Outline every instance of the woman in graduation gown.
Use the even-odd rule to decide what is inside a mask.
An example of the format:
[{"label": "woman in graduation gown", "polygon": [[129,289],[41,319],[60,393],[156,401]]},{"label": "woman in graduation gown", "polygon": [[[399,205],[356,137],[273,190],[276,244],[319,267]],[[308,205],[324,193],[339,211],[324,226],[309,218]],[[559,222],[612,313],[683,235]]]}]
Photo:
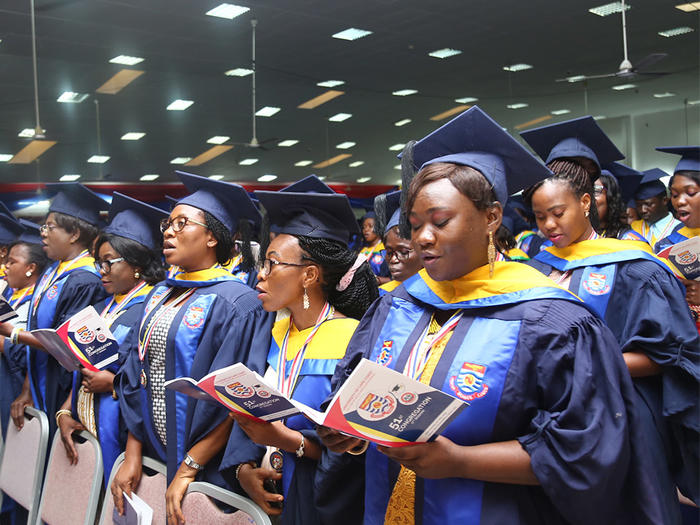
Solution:
[{"label": "woman in graduation gown", "polygon": [[120,419],[119,403],[114,393],[114,377],[120,365],[124,363],[128,354],[136,351],[135,346],[126,344],[127,334],[136,329],[141,318],[143,301],[154,285],[164,278],[164,268],[161,261],[160,249],[162,241],[159,229],[160,221],[168,215],[163,211],[115,191],[110,209],[110,223],[95,241],[96,266],[99,270],[104,288],[111,295],[101,303],[95,306],[119,344],[119,359],[97,373],[86,368],[73,373],[72,391],[58,415],[58,424],[66,453],[72,464],[78,463],[79,458],[71,436],[75,430],[87,430],[97,437],[101,447],[106,483],[109,478],[112,466],[126,445],[126,430]]},{"label": "woman in graduation gown", "polygon": [[[520,262],[496,262],[492,238],[501,221],[501,209],[507,198],[506,176],[512,193],[550,174],[548,170],[476,106],[415,144],[413,163],[421,169],[410,185],[406,208],[414,247],[419,251],[425,269],[376,302],[362,320],[334,377],[335,390],[362,356],[404,373],[470,403],[434,442],[394,448],[370,446],[366,453],[365,524],[410,523],[553,524],[664,523],[634,438],[636,416],[630,380],[609,330],[572,295]],[[320,429],[324,444],[338,452],[358,446],[358,440]]]},{"label": "woman in graduation gown", "polygon": [[374,212],[370,211],[363,216],[360,222],[362,229],[362,234],[365,244],[359,254],[366,256],[371,268],[377,277],[378,284],[383,284],[391,280],[389,276],[388,268],[385,263],[386,259],[385,247],[380,236],[377,232],[375,227],[376,217]]},{"label": "woman in graduation gown", "polygon": [[[346,195],[323,193],[281,192],[256,191],[255,195],[266,209],[271,223],[277,233],[267,248],[257,287],[264,310],[271,312],[287,309],[291,315],[277,321],[273,327],[265,377],[282,392],[317,410],[330,392],[330,380],[337,364],[343,358],[348,343],[361,317],[378,296],[375,277],[365,258],[349,250],[347,245],[351,235],[360,231]],[[350,519],[348,515],[328,516],[316,506],[315,476],[323,451],[311,421],[300,414],[275,423],[259,423],[237,415],[236,421],[251,440],[268,447],[269,467],[261,454],[247,458],[237,470],[237,477],[244,491],[269,514],[281,514],[281,523],[310,525]],[[284,498],[263,489],[263,480],[279,477],[275,472],[281,472],[281,491]],[[270,502],[282,501],[282,509],[271,507]]]},{"label": "woman in graduation gown", "polygon": [[617,179],[614,175],[614,169],[612,165],[609,170],[601,170],[600,176],[594,181],[593,188],[599,223],[598,231],[601,237],[647,242],[640,234],[631,229],[626,221],[626,200]]},{"label": "woman in graduation gown", "polygon": [[[598,238],[590,221],[591,210],[595,209],[590,178],[581,166],[572,161],[559,164],[554,177],[538,183],[526,191],[526,199],[530,199],[540,229],[554,244],[539,253],[530,264],[577,295],[604,320],[616,337],[636,388],[643,400],[641,413],[646,423],[644,430],[652,446],[650,454],[656,461],[655,471],[673,481],[688,498],[698,501],[698,386],[700,382],[699,356],[700,341],[685,300],[682,286],[671,268],[655,256],[646,242]],[[678,516],[678,509],[675,494],[667,495],[668,517]],[[674,322],[658,322],[660,315],[666,316]]]},{"label": "woman in graduation gown", "polygon": [[[92,257],[88,251],[98,233],[99,213],[108,206],[100,197],[79,183],[47,184],[48,189],[57,193],[50,206],[46,222],[41,228],[41,237],[46,255],[55,262],[46,268],[35,287],[30,303],[27,330],[43,328],[56,328],[84,308],[102,301],[106,295]],[[20,343],[27,346],[27,375],[21,394],[12,405],[11,414],[16,425],[22,428],[24,406],[32,405],[48,414],[51,437],[55,432],[58,425],[54,416],[71,391],[71,375],[51,356],[43,351],[41,344],[28,332],[20,332],[17,337]],[[9,328],[4,322],[0,327],[1,335]]]},{"label": "woman in graduation gown", "polygon": [[263,310],[254,291],[239,281],[220,265],[229,261],[233,233],[239,220],[257,220],[258,213],[244,189],[239,186],[178,171],[178,176],[192,194],[180,200],[161,225],[165,263],[179,267],[181,271],[153,288],[144,303],[144,311],[137,330],[132,331],[126,339],[135,338],[137,350],[129,353],[115,380],[115,388],[128,432],[125,461],[116,474],[111,490],[117,509],[123,513],[123,493],[136,489],[141,476],[141,455],[148,455],[166,463],[169,486],[166,495],[168,525],[175,525],[184,521],[179,505],[188,485],[197,477],[221,486],[226,483],[219,473],[233,421],[224,407],[189,397],[164,388],[165,381],[186,375],[198,380],[210,372],[240,362],[248,362],[250,353],[268,348],[272,317]]}]

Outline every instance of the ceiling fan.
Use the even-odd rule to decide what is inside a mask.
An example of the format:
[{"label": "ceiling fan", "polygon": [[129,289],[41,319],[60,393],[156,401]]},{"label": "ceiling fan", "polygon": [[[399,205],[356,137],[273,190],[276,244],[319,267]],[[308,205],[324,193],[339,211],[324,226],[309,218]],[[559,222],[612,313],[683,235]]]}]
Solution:
[{"label": "ceiling fan", "polygon": [[670,74],[666,72],[650,72],[645,70],[668,56],[666,53],[653,53],[645,57],[638,62],[635,67],[628,58],[626,15],[626,9],[625,0],[621,0],[622,29],[624,57],[617,72],[598,75],[580,75],[557,79],[556,82],[571,82],[569,83],[605,78],[611,78],[630,79],[640,75],[652,77],[657,77]]}]

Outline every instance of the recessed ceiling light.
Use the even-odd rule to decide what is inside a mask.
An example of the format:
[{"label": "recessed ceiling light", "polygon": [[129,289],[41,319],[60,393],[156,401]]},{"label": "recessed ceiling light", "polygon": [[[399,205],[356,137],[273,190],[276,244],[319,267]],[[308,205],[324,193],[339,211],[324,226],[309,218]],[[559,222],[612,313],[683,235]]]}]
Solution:
[{"label": "recessed ceiling light", "polygon": [[598,115],[593,117],[595,121],[596,120],[603,120],[607,118],[605,115]]},{"label": "recessed ceiling light", "polygon": [[157,174],[146,174],[140,177],[140,181],[153,181],[159,178],[159,175]]},{"label": "recessed ceiling light", "polygon": [[228,141],[231,138],[228,136],[213,136],[207,140],[207,143],[220,145]]},{"label": "recessed ceiling light", "polygon": [[19,132],[18,137],[25,138],[30,138],[34,137],[35,131],[34,129],[26,128]]},{"label": "recessed ceiling light", "polygon": [[398,121],[394,123],[395,126],[400,127],[410,123],[412,120],[407,118]]},{"label": "recessed ceiling light", "polygon": [[351,163],[348,166],[353,168],[362,166],[366,162],[362,161],[355,161]]},{"label": "recessed ceiling light", "polygon": [[299,143],[299,140],[291,139],[287,139],[289,140],[284,140],[278,143],[278,146],[283,147],[290,147],[295,145]]},{"label": "recessed ceiling light", "polygon": [[295,163],[294,166],[301,167],[303,167],[311,165],[314,162],[311,160],[303,160]]},{"label": "recessed ceiling light", "polygon": [[393,145],[388,148],[391,151],[402,151],[405,146],[406,145],[402,143],[398,143]]},{"label": "recessed ceiling light", "polygon": [[169,162],[172,164],[184,164],[188,162],[193,159],[190,157],[176,157]]},{"label": "recessed ceiling light", "polygon": [[[587,11],[602,17],[621,12],[622,10],[622,2],[613,2],[607,4],[592,8]],[[631,6],[628,4],[625,5],[625,10],[629,10]]]},{"label": "recessed ceiling light", "polygon": [[110,63],[132,66],[140,63],[144,61],[144,58],[132,56],[124,55],[119,55],[109,60]]},{"label": "recessed ceiling light", "polygon": [[253,69],[241,68],[236,68],[226,71],[224,74],[227,76],[231,76],[244,77],[249,75],[253,73]]},{"label": "recessed ceiling light", "polygon": [[688,105],[696,105],[700,104],[700,99],[696,100],[690,101],[688,101]]},{"label": "recessed ceiling light", "polygon": [[110,159],[110,156],[100,155],[92,155],[91,157],[87,159],[88,164],[89,163],[93,163],[102,164],[106,162]]},{"label": "recessed ceiling light", "polygon": [[623,84],[612,86],[612,89],[618,91],[626,90],[636,88],[636,86],[637,85],[629,83],[631,84]]},{"label": "recessed ceiling light", "polygon": [[689,27],[683,26],[685,27],[679,27],[666,30],[658,32],[659,35],[667,38],[681,35],[693,32],[695,30]]},{"label": "recessed ceiling light", "polygon": [[397,170],[401,170],[402,169],[401,164],[396,164],[398,165],[394,165],[393,169]]},{"label": "recessed ceiling light", "polygon": [[324,81],[317,83],[317,86],[322,87],[332,88],[335,87],[345,84],[345,81],[339,80],[326,80],[328,81]]},{"label": "recessed ceiling light", "polygon": [[585,80],[587,76],[583,75],[578,75],[574,76],[566,77],[566,81],[570,83],[573,83]]},{"label": "recessed ceiling light", "polygon": [[273,174],[266,174],[261,176],[257,179],[257,180],[261,182],[270,182],[278,178],[277,177],[277,176]]},{"label": "recessed ceiling light", "polygon": [[181,111],[185,110],[191,106],[194,102],[190,100],[175,99],[172,103],[168,105],[166,109],[172,111]]},{"label": "recessed ceiling light", "polygon": [[419,93],[418,92],[418,91],[414,89],[401,89],[403,90],[399,90],[392,92],[392,95],[399,96],[407,96],[415,94]]},{"label": "recessed ceiling light", "polygon": [[322,176],[318,176],[318,179],[324,181],[325,181],[327,177],[324,175]]},{"label": "recessed ceiling light", "polygon": [[558,109],[560,110],[555,110],[551,111],[551,114],[557,116],[567,114],[571,112],[571,110],[567,109]]},{"label": "recessed ceiling light", "polygon": [[370,179],[371,181],[371,177],[360,177],[362,178],[358,178],[357,181],[359,183],[364,183],[369,181]]},{"label": "recessed ceiling light", "polygon": [[339,113],[329,118],[328,120],[334,122],[342,122],[352,117],[352,114],[344,113]]},{"label": "recessed ceiling light", "polygon": [[58,97],[57,102],[64,103],[80,103],[90,96],[87,94],[83,94],[75,92],[68,91],[64,92]]},{"label": "recessed ceiling light", "polygon": [[218,6],[210,10],[205,13],[206,15],[216,17],[228,19],[232,19],[251,10],[248,7],[240,6],[233,4],[223,3]]},{"label": "recessed ceiling light", "polygon": [[685,12],[691,12],[700,10],[700,2],[693,2],[689,3],[681,4],[674,6],[678,9]]},{"label": "recessed ceiling light", "polygon": [[465,97],[456,99],[455,98],[455,102],[462,104],[467,104],[478,101],[478,98],[474,97]]},{"label": "recessed ceiling light", "polygon": [[653,94],[653,97],[656,98],[666,98],[676,96],[676,93],[669,92],[665,92],[663,93],[657,93]]},{"label": "recessed ceiling light", "polygon": [[529,106],[527,103],[513,103],[515,104],[510,104],[506,106],[509,109],[520,109],[525,108]]},{"label": "recessed ceiling light", "polygon": [[526,70],[533,68],[533,66],[528,64],[522,63],[516,63],[518,64],[506,65],[508,66],[503,66],[503,70],[511,72],[516,72]]},{"label": "recessed ceiling light", "polygon": [[128,132],[122,136],[121,139],[122,140],[134,141],[139,140],[145,136],[145,132]]},{"label": "recessed ceiling light", "polygon": [[0,162],[6,162],[12,159],[14,155],[12,154],[0,154]]},{"label": "recessed ceiling light", "polygon": [[207,178],[214,180],[220,180],[224,179],[224,175],[216,174],[212,175],[211,175]]},{"label": "recessed ceiling light", "polygon": [[64,182],[70,182],[78,180],[81,176],[80,174],[65,174],[59,178],[59,181]]},{"label": "recessed ceiling light", "polygon": [[350,141],[346,141],[336,145],[337,150],[338,149],[349,149],[355,146],[357,144],[354,142]]},{"label": "recessed ceiling light", "polygon": [[333,38],[347,40],[352,41],[372,34],[372,31],[365,30],[353,28],[347,29],[332,35]]},{"label": "recessed ceiling light", "polygon": [[458,55],[463,51],[449,48],[444,48],[429,53],[429,56],[442,59]]},{"label": "recessed ceiling light", "polygon": [[239,165],[243,165],[245,166],[252,165],[258,162],[259,159],[255,158],[247,158],[240,161],[239,160]]},{"label": "recessed ceiling light", "polygon": [[270,117],[274,115],[280,111],[280,107],[275,107],[265,106],[256,112],[256,116],[265,117]]}]

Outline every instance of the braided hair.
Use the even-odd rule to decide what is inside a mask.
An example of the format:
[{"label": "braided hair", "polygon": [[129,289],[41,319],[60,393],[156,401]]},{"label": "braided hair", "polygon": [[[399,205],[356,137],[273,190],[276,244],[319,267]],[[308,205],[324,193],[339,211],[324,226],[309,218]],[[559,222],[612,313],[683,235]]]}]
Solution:
[{"label": "braided hair", "polygon": [[300,235],[295,235],[303,252],[302,259],[318,264],[321,268],[323,275],[322,290],[331,305],[346,316],[360,320],[373,301],[377,299],[379,295],[376,278],[369,265],[366,261],[357,269],[352,280],[346,289],[340,292],[335,288],[347,271],[352,267],[356,260],[357,254],[349,250],[344,244],[330,239],[316,238]]},{"label": "braided hair", "polygon": [[215,250],[217,262],[223,265],[227,263],[231,260],[231,255],[234,244],[232,236],[229,230],[224,225],[224,224],[207,211],[202,210],[205,219],[205,223],[217,242]]},{"label": "braided hair", "polygon": [[618,238],[619,234],[629,229],[629,225],[623,220],[626,216],[626,203],[623,201],[621,192],[617,180],[613,176],[606,174],[601,174],[598,178],[606,190],[607,210],[607,214],[605,232],[605,237],[612,238]]}]

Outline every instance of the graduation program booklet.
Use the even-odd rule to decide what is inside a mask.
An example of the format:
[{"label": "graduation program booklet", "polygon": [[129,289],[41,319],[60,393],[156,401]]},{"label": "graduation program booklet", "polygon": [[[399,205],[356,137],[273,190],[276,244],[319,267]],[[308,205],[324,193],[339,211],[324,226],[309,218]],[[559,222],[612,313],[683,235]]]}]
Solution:
[{"label": "graduation program booklet", "polygon": [[[17,313],[15,311],[6,299],[1,295],[0,296],[0,322],[4,322],[13,318],[17,317]],[[0,295],[3,292],[0,290]],[[5,281],[0,281],[1,282]]]},{"label": "graduation program booklet", "polygon": [[657,254],[658,257],[662,257],[671,261],[687,280],[700,280],[700,237],[693,237],[668,247]]},{"label": "graduation program booklet", "polygon": [[118,359],[119,344],[107,326],[104,320],[92,306],[88,306],[74,315],[56,329],[38,329],[30,331],[42,344],[47,352],[53,356],[65,369],[71,372],[84,367],[94,371],[101,370]]},{"label": "graduation program booklet", "polygon": [[124,494],[124,515],[120,516],[115,506],[113,512],[113,525],[151,525],[153,518],[153,509],[134,492],[132,492],[131,497]]}]

